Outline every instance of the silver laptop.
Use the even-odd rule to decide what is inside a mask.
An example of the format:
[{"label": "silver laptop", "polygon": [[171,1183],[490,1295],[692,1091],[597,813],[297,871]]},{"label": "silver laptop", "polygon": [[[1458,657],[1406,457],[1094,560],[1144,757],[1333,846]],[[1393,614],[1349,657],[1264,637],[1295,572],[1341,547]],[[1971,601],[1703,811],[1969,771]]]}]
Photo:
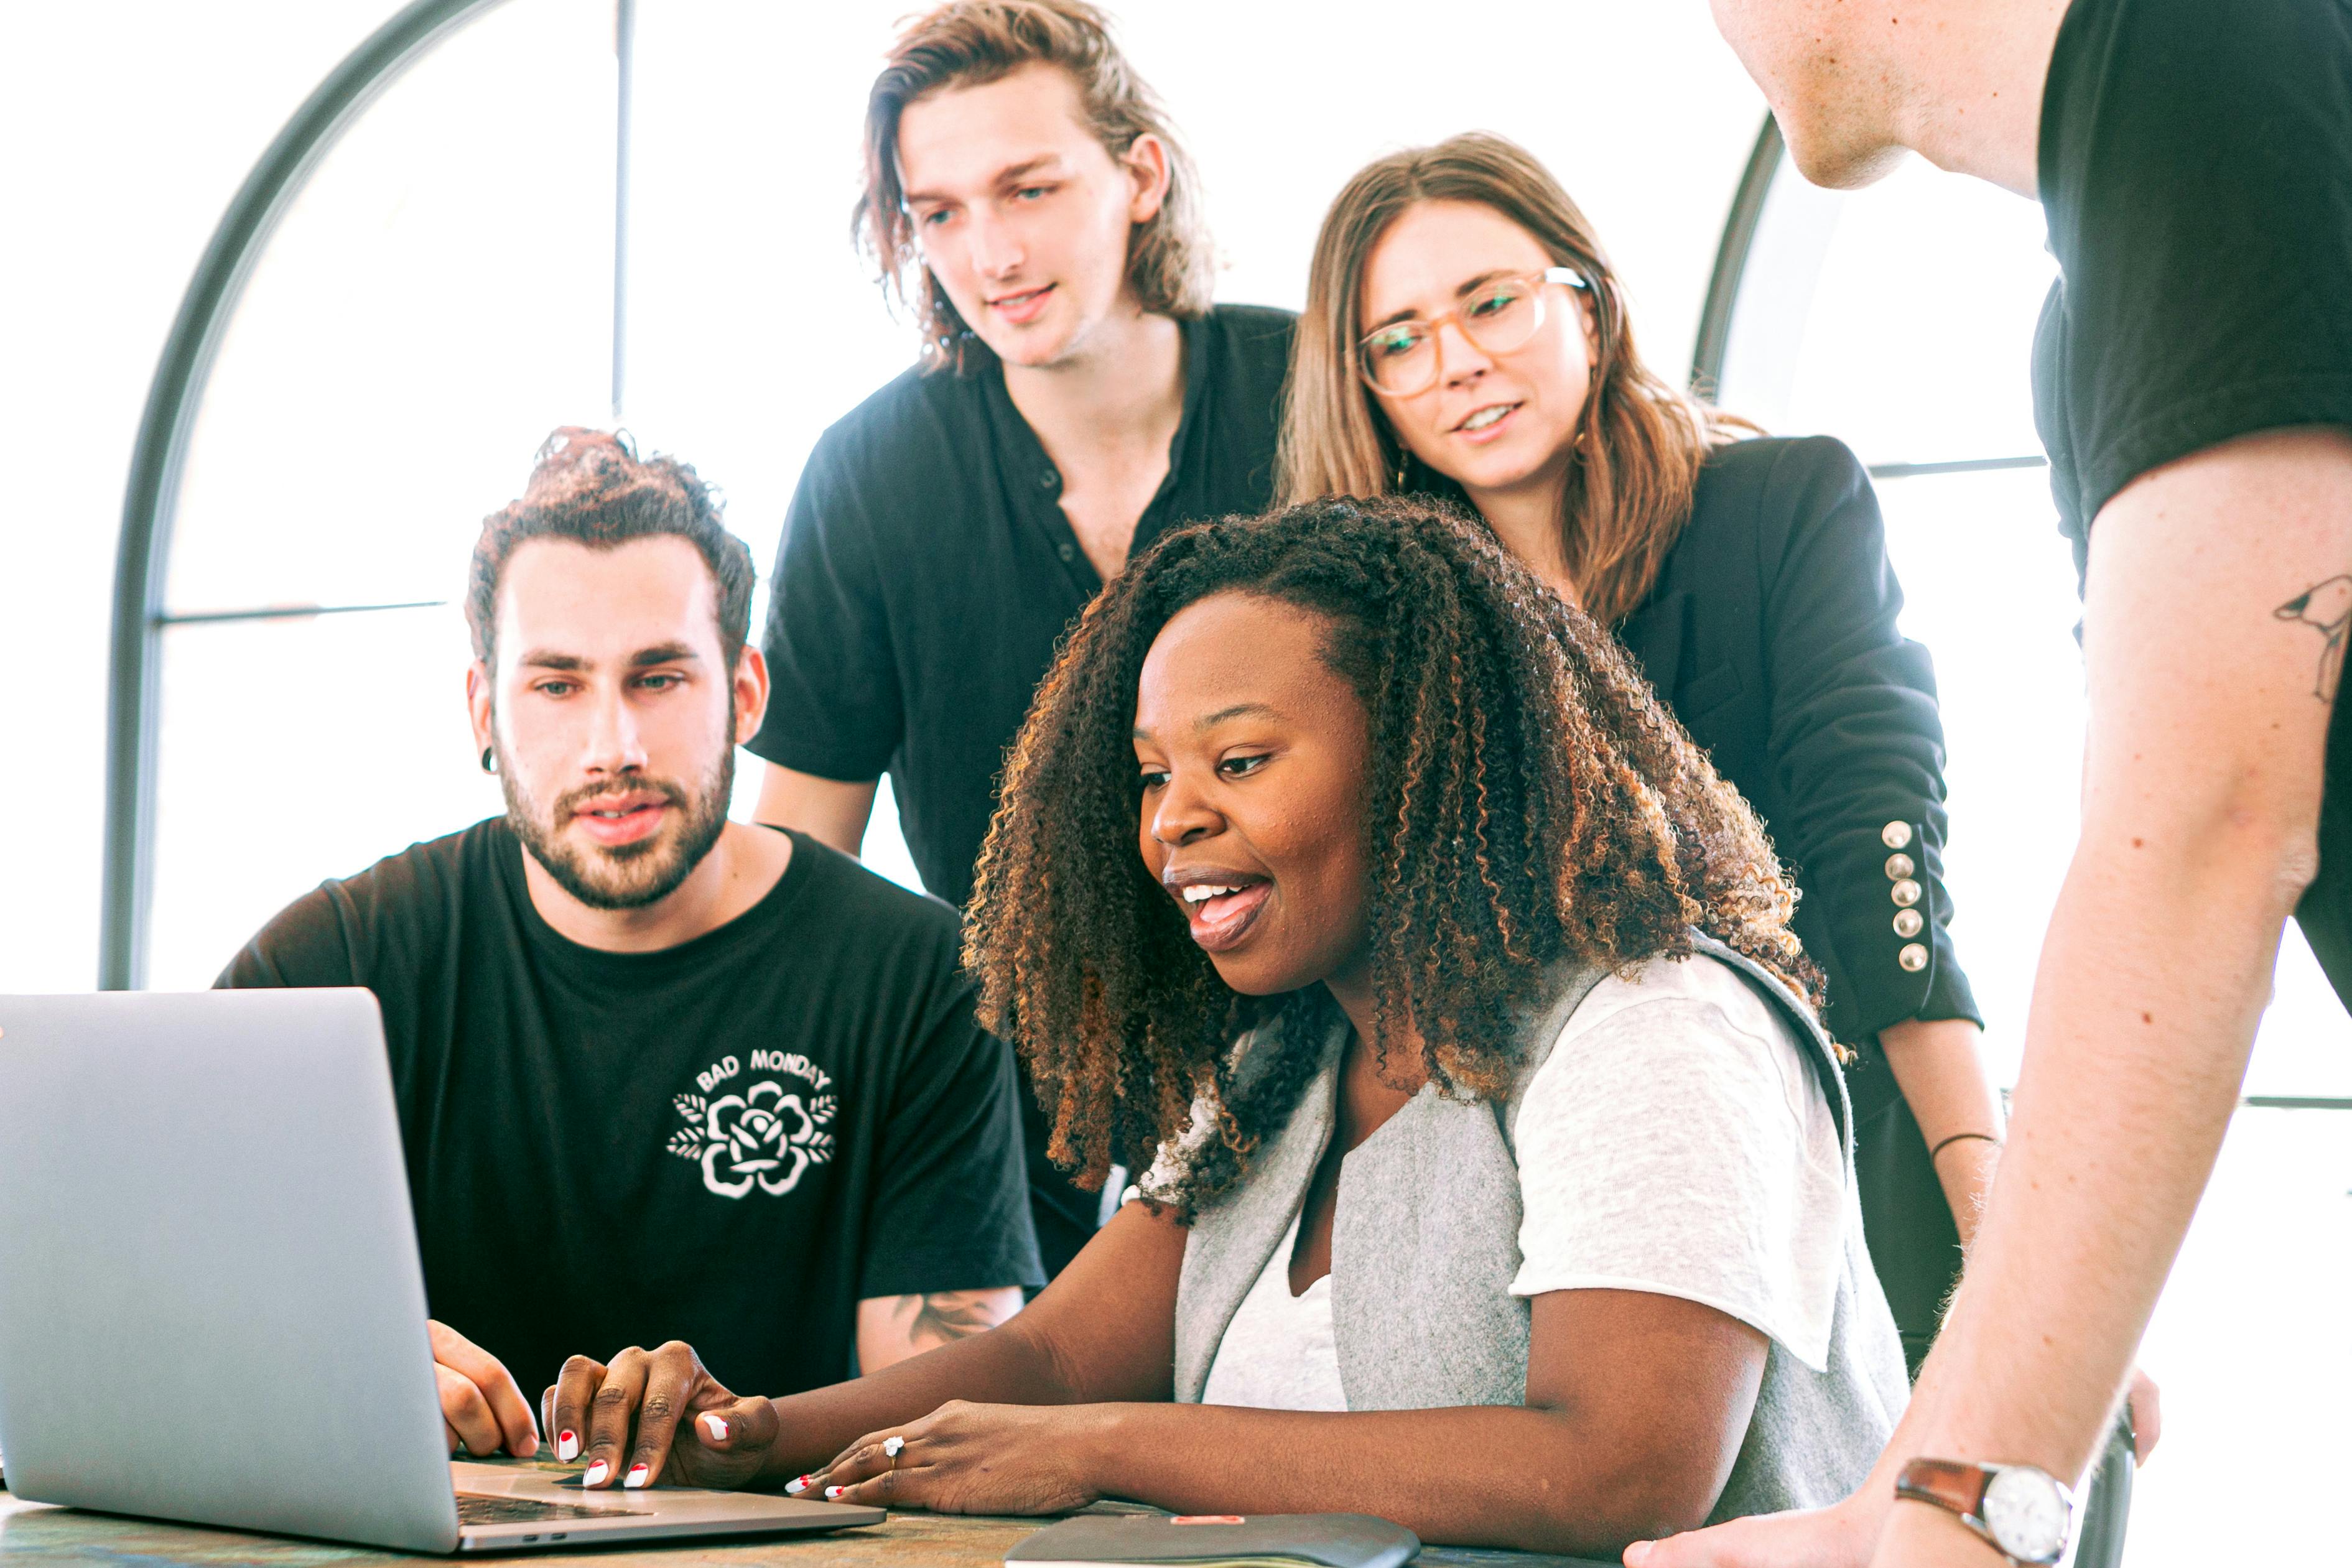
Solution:
[{"label": "silver laptop", "polygon": [[881,1521],[883,1511],[770,1496],[666,1489],[584,1492],[563,1473],[449,1460],[427,1338],[425,1297],[378,1007],[365,989],[0,997],[0,1446],[12,1494],[34,1501],[436,1552],[564,1547],[665,1537],[827,1530]]}]

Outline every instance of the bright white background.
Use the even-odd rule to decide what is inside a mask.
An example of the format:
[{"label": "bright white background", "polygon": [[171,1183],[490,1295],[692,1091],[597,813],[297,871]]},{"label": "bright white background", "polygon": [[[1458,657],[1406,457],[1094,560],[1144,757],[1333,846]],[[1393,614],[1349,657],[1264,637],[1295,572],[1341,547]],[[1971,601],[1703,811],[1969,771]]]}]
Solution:
[{"label": "bright white background", "polygon": [[[610,0],[511,0],[397,83],[325,162],[260,263],[222,353],[192,453],[166,603],[174,612],[456,599],[473,528],[520,486],[533,444],[554,423],[610,422],[614,65]],[[386,0],[251,0],[202,8],[151,4],[22,8],[0,66],[0,115],[16,184],[0,244],[0,413],[14,457],[0,508],[0,766],[19,804],[0,849],[0,990],[80,988],[95,975],[107,624],[125,464],[154,358],[200,246],[257,154],[316,81],[392,9]],[[1132,0],[1117,6],[1132,55],[1171,102],[1202,166],[1224,262],[1220,298],[1296,305],[1320,207],[1348,172],[1379,151],[1475,126],[1516,135],[1550,162],[1594,219],[1629,284],[1643,345],[1663,370],[1685,366],[1716,242],[1762,106],[1693,0],[1630,6],[1588,1],[1463,14],[1400,4]],[[808,444],[909,355],[845,241],[864,88],[904,0],[787,7],[745,0],[644,0],[638,32],[625,423],[717,481],[764,566]],[[496,809],[495,789],[472,768],[459,703],[463,631],[447,608],[173,629],[165,638],[153,983],[200,986],[268,914],[314,883]],[[1725,391],[1779,431],[1832,431],[1877,464],[2031,454],[2024,355],[2047,265],[2031,205],[1914,167],[1883,188],[1806,214],[1804,192],[1777,192]],[[2147,1348],[2168,1396],[2168,1450],[2143,1480],[2130,1562],[2182,1564],[2235,1548],[2326,1545],[2315,1517],[2246,1520],[2235,1499],[2324,1497],[2352,1359],[2333,1321],[2352,1281],[2352,1139],[2340,1114],[2244,1110]],[[1937,650],[1952,747],[1956,935],[1989,1014],[1995,1061],[2011,1077],[2036,942],[2070,842],[2081,718],[2072,576],[2039,472],[1886,482],[1890,542],[1913,598],[1906,628]],[[2352,1095],[2352,1030],[2292,942],[2249,1091]],[[908,875],[883,821],[869,852]]]}]

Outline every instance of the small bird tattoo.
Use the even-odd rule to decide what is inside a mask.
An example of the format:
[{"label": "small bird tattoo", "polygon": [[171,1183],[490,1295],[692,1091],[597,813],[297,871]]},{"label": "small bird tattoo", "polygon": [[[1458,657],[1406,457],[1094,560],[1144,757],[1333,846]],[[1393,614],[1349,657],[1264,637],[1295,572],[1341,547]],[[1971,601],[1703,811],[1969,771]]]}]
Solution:
[{"label": "small bird tattoo", "polygon": [[2323,580],[2274,610],[2274,616],[2280,620],[2299,622],[2315,628],[2325,639],[2314,694],[2323,703],[2333,702],[2345,657],[2347,631],[2352,631],[2352,575],[2338,575]]}]

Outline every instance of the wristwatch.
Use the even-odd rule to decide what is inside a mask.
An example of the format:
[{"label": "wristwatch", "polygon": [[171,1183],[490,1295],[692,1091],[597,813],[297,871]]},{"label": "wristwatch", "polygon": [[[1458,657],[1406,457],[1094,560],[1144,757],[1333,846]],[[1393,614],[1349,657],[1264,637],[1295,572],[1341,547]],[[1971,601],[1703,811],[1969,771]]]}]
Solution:
[{"label": "wristwatch", "polygon": [[2071,1490],[2044,1471],[2031,1465],[1987,1464],[1915,1458],[1903,1469],[1895,1487],[1897,1498],[1925,1502],[1948,1510],[2012,1563],[2043,1568],[2061,1562],[2074,1531],[2074,1500]]}]

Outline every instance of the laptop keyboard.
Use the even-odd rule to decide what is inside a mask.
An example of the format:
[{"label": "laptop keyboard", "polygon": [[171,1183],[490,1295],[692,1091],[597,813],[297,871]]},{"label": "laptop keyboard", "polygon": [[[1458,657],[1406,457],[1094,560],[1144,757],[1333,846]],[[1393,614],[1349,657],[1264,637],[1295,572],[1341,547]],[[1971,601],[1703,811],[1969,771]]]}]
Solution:
[{"label": "laptop keyboard", "polygon": [[483,1525],[596,1518],[636,1511],[614,1508],[594,1508],[523,1498],[461,1493],[457,1494],[457,1515],[461,1524]]}]

